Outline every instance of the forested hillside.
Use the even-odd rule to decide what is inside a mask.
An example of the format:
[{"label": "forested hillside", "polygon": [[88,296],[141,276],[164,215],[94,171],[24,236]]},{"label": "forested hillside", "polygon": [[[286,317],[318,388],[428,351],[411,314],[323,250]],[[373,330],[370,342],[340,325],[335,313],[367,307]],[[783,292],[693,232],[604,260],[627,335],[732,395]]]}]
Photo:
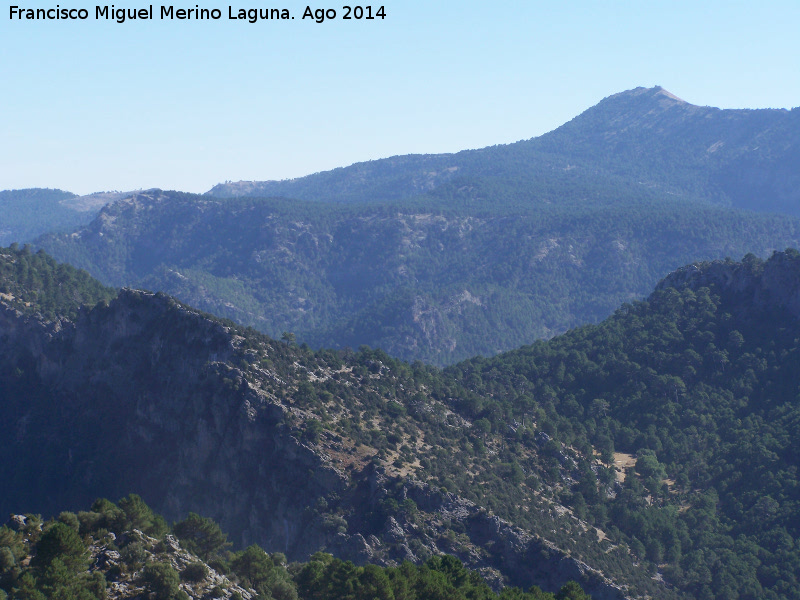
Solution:
[{"label": "forested hillside", "polygon": [[104,208],[94,222],[72,234],[43,236],[37,243],[55,256],[87,270],[109,286],[138,286],[168,293],[208,311],[254,327],[277,338],[286,331],[315,347],[380,347],[395,356],[443,365],[476,355],[490,355],[606,317],[622,302],[645,296],[662,276],[691,260],[740,256],[750,251],[766,257],[773,249],[800,244],[800,221],[792,218],[762,215],[659,198],[642,189],[608,188],[587,200],[564,188],[558,203],[529,205],[514,200],[514,189],[483,182],[489,202],[476,204],[452,198],[422,198],[399,203],[346,206],[278,199],[221,199],[168,192],[145,192]]},{"label": "forested hillside", "polygon": [[800,593],[800,546],[800,480],[798,476],[798,446],[800,359],[800,253],[794,250],[774,255],[766,264],[751,254],[742,261],[691,265],[668,277],[647,301],[625,305],[601,325],[580,328],[558,338],[489,359],[470,360],[446,371],[476,394],[461,402],[462,414],[472,419],[495,414],[494,428],[504,430],[511,415],[529,413],[541,431],[581,450],[585,456],[596,449],[609,465],[616,451],[635,456],[635,467],[612,494],[595,485],[590,474],[562,496],[578,515],[625,538],[635,554],[654,564],[666,564],[665,577],[701,598],[796,598]]},{"label": "forested hillside", "polygon": [[92,216],[77,211],[64,205],[64,201],[74,197],[74,194],[60,190],[42,189],[25,189],[23,190],[8,190],[0,191],[0,245],[7,245],[14,242],[27,242],[44,233],[54,231],[62,231],[88,223]]},{"label": "forested hillside", "polygon": [[701,198],[712,202],[751,210],[800,215],[800,178],[795,167],[800,161],[800,109],[722,109],[693,105],[678,98],[660,87],[649,89],[639,88],[611,96],[556,130],[529,142],[537,151],[557,153],[572,160],[641,184],[680,196]]},{"label": "forested hillside", "polygon": [[6,307],[0,315],[0,394],[3,398],[0,435],[11,442],[0,449],[0,482],[13,493],[3,498],[3,512],[79,510],[95,497],[138,493],[173,520],[193,511],[218,519],[239,548],[256,542],[295,561],[325,547],[337,557],[381,564],[423,561],[442,552],[453,554],[495,585],[539,586],[553,593],[573,578],[597,599],[649,595],[661,598],[797,598],[799,586],[797,442],[799,365],[800,253],[790,250],[764,261],[748,254],[742,262],[695,263],[666,278],[646,301],[624,305],[605,321],[489,359],[474,359],[443,370],[395,360],[378,350],[316,352],[214,319],[164,296],[125,290],[109,304],[81,310],[74,321],[51,322]]},{"label": "forested hillside", "polygon": [[[502,181],[506,188],[519,190],[519,200],[525,197],[524,190],[570,188],[590,197],[592,190],[624,183],[684,198],[760,211],[777,212],[800,216],[800,179],[795,166],[800,163],[800,110],[729,110],[696,106],[682,100],[661,88],[638,88],[610,96],[564,125],[545,135],[513,144],[460,152],[455,154],[395,156],[290,180],[261,182],[231,182],[217,185],[207,193],[219,197],[249,196],[253,197],[280,196],[341,203],[395,200],[454,188],[476,200],[486,197],[479,190],[485,181]],[[562,195],[556,194],[549,199],[558,203]],[[528,201],[537,202],[534,193]]]},{"label": "forested hillside", "polygon": [[116,291],[101,285],[86,272],[77,269],[65,263],[58,263],[43,251],[33,253],[29,246],[12,245],[8,248],[0,248],[0,296],[6,305],[27,314],[39,314],[48,319],[53,320],[61,317],[74,318],[81,306],[91,306],[103,301],[107,302],[116,296]]}]

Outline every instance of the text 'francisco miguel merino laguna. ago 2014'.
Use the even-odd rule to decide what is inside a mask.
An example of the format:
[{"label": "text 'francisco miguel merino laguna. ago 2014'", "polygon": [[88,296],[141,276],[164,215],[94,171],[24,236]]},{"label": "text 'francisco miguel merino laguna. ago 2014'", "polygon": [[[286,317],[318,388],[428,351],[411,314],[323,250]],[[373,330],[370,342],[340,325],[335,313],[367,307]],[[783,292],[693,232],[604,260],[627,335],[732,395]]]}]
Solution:
[{"label": "text 'francisco miguel merino laguna. ago 2014'", "polygon": [[[135,20],[152,20],[156,18],[163,20],[220,20],[223,16],[223,11],[218,8],[200,8],[198,4],[191,8],[179,8],[172,5],[162,5],[155,12],[152,4],[141,8],[118,8],[113,5],[95,6],[94,19],[122,23]],[[301,18],[319,23],[338,18],[342,20],[364,20],[385,19],[385,7],[361,6],[343,6],[340,11],[330,8],[314,8],[307,6]],[[85,20],[90,18],[91,10],[84,8],[67,8],[58,5],[50,8],[29,8],[10,5],[9,20]],[[237,8],[227,6],[227,20],[242,20],[252,23],[265,20],[291,20],[295,18],[287,8]]]}]

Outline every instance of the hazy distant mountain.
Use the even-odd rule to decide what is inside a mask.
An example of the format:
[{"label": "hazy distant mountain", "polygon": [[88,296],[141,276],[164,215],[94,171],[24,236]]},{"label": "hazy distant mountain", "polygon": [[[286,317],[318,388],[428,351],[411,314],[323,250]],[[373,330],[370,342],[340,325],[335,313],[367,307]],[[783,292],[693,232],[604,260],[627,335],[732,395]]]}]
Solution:
[{"label": "hazy distant mountain", "polygon": [[[91,224],[71,234],[45,236],[38,243],[55,257],[86,269],[108,285],[131,285],[164,291],[208,311],[253,326],[276,337],[286,330],[315,347],[377,346],[396,356],[445,365],[477,354],[492,355],[579,324],[600,321],[622,302],[644,296],[661,277],[688,261],[754,253],[764,256],[774,250],[800,244],[800,220],[654,197],[647,189],[599,188],[588,203],[570,186],[560,191],[560,204],[525,206],[515,202],[474,205],[433,198],[387,204],[346,205],[285,200],[222,199],[169,192],[147,192],[106,206]],[[501,199],[515,190],[494,181],[491,196]]]},{"label": "hazy distant mountain", "polygon": [[104,206],[108,204],[142,191],[142,190],[128,192],[112,191],[96,192],[81,196],[73,196],[62,201],[62,205],[77,211],[95,214]]},{"label": "hazy distant mountain", "polygon": [[678,98],[660,87],[650,89],[640,88],[611,96],[551,133],[527,142],[540,151],[558,153],[572,160],[684,197],[698,197],[740,208],[800,215],[800,109],[722,109],[692,105]]},{"label": "hazy distant mountain", "polygon": [[741,208],[800,215],[800,110],[726,110],[692,105],[659,88],[639,88],[613,95],[552,132],[526,141],[451,154],[396,156],[285,181],[231,182],[217,185],[207,193],[220,197],[247,196],[280,196],[314,200],[342,202],[375,201],[405,198],[447,187],[469,187],[475,179],[498,178],[519,183],[535,180],[540,187],[544,181],[555,187],[565,182],[593,187],[600,182],[621,180],[689,199],[700,199]]},{"label": "hazy distant mountain", "polygon": [[31,188],[27,189],[0,191],[0,245],[7,245],[14,242],[26,243],[47,232],[60,232],[89,223],[96,215],[100,208],[109,203],[129,195],[134,192],[99,192],[83,196],[79,196],[70,192],[54,189]]},{"label": "hazy distant mountain", "polygon": [[[800,184],[795,168],[800,136],[800,110],[725,110],[689,105],[660,88],[639,88],[609,97],[551,133],[525,142],[444,155],[404,156],[369,162],[289,181],[223,184],[202,197],[160,192],[144,193],[104,209],[93,223],[72,235],[42,237],[41,245],[58,258],[85,268],[109,285],[139,285],[165,291],[209,311],[249,324],[275,336],[289,330],[312,345],[381,347],[396,356],[446,364],[478,354],[489,355],[607,316],[620,302],[643,296],[664,274],[686,262],[755,252],[759,257],[798,243]],[[731,206],[789,213],[791,218],[736,212]],[[269,194],[304,200],[254,200]],[[224,200],[236,195],[252,199]]]},{"label": "hazy distant mountain", "polygon": [[34,188],[30,189],[0,191],[0,245],[7,245],[14,242],[27,242],[46,232],[53,231],[61,231],[87,223],[92,219],[63,205],[63,201],[73,198],[74,194],[60,190],[42,189]]}]

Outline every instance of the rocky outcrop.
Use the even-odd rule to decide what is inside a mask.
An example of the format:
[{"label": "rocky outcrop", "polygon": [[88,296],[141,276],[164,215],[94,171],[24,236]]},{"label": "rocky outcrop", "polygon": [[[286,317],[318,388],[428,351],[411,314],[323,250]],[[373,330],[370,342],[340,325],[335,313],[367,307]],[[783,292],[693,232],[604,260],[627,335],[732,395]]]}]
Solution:
[{"label": "rocky outcrop", "polygon": [[[366,486],[360,489],[364,504],[359,514],[374,513],[385,499],[394,495],[388,490],[401,488],[394,496],[399,500],[411,500],[421,514],[412,520],[402,515],[390,515],[375,526],[366,539],[359,534],[353,546],[337,546],[338,552],[356,561],[371,561],[386,564],[408,560],[415,562],[430,554],[445,553],[456,555],[469,568],[479,571],[496,589],[507,584],[527,589],[534,584],[547,591],[557,592],[566,581],[575,580],[596,600],[620,600],[627,597],[625,590],[594,568],[548,541],[491,514],[476,504],[457,495],[415,480],[400,481],[387,475],[383,470],[370,468],[365,474]],[[461,539],[455,543],[448,536],[448,530],[463,531]],[[370,526],[362,522],[358,524],[363,529]]]},{"label": "rocky outcrop", "polygon": [[[241,586],[231,576],[219,572],[204,562],[196,555],[186,550],[177,538],[168,534],[161,540],[151,537],[139,530],[131,529],[118,536],[110,532],[98,537],[85,535],[84,540],[91,540],[87,547],[85,566],[87,575],[98,573],[103,575],[105,591],[103,597],[109,600],[123,600],[133,598],[147,598],[152,596],[143,575],[145,564],[167,564],[182,578],[178,588],[189,598],[194,599],[210,598],[251,600],[257,597],[255,590]],[[22,515],[13,515],[5,525],[14,531],[21,532],[29,548],[33,543],[31,538],[39,537],[42,525],[39,521],[33,531],[26,529],[28,518]],[[135,547],[142,556],[131,561],[128,549],[128,560],[124,560],[125,547]],[[202,565],[202,576],[184,576],[190,568]],[[24,565],[30,564],[31,556],[20,562]]]},{"label": "rocky outcrop", "polygon": [[795,249],[782,252],[776,252],[765,262],[749,254],[741,263],[728,260],[720,261],[696,263],[680,268],[661,281],[656,288],[657,291],[672,288],[680,289],[689,288],[695,290],[705,287],[713,287],[718,293],[735,294],[750,305],[766,309],[780,309],[785,310],[795,317],[800,317],[800,254]]}]

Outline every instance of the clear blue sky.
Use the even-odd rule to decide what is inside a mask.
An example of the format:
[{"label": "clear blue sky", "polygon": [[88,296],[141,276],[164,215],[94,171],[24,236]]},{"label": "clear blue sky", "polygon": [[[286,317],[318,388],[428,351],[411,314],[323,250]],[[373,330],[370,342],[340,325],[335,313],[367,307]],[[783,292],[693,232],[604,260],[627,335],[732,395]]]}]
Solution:
[{"label": "clear blue sky", "polygon": [[[120,24],[94,20],[94,5],[80,0],[0,0],[0,188],[57,187],[78,193],[155,187],[200,192],[223,180],[288,178],[395,154],[449,152],[531,138],[555,128],[608,95],[633,87],[660,85],[691,103],[729,108],[791,107],[800,105],[800,1],[777,2],[614,0],[522,2],[387,0],[384,20],[316,23],[300,20],[306,3],[247,0],[233,4],[189,2],[175,7],[221,7],[224,17],[218,21],[139,21]],[[9,6],[90,8],[88,21],[10,21]],[[237,8],[288,7],[296,20],[252,23],[227,20],[227,6]],[[342,15],[340,2],[324,2],[311,7],[333,7]],[[127,0],[115,6],[147,7]]]}]

